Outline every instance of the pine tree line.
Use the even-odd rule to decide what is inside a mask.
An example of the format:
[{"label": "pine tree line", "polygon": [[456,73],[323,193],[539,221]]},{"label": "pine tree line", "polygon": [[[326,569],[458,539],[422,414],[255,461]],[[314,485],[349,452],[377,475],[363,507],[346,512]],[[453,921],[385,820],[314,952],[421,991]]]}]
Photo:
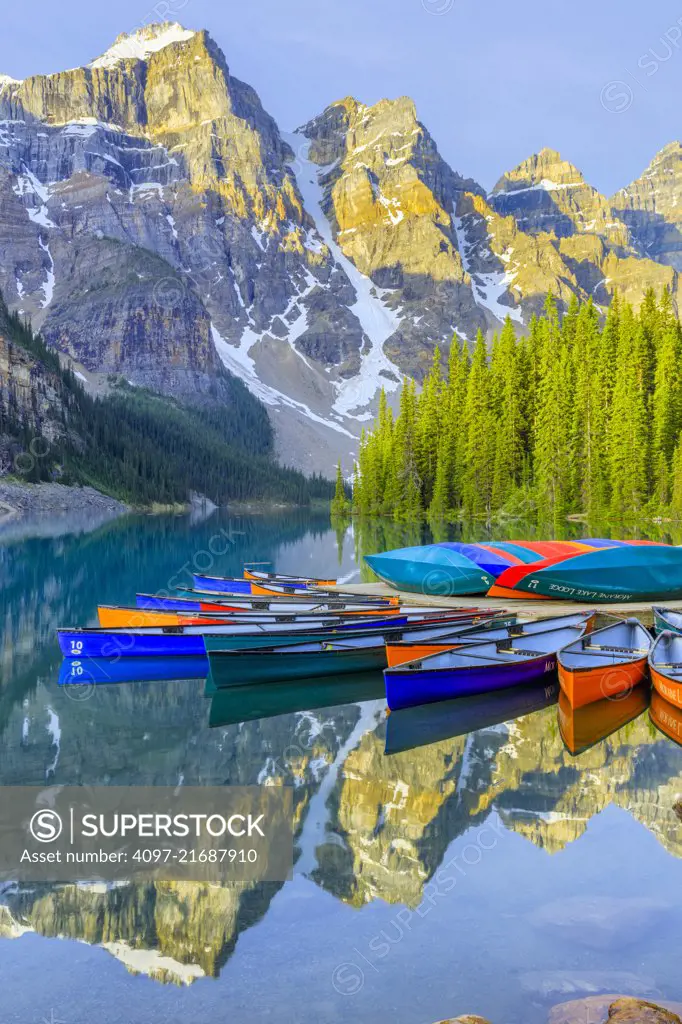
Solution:
[{"label": "pine tree line", "polygon": [[[32,388],[30,416],[0,391],[0,441],[10,441],[15,473],[28,483],[55,479],[68,484],[88,484],[125,501],[138,505],[185,503],[195,491],[218,503],[267,500],[307,506],[313,500],[331,501],[335,485],[320,475],[308,477],[296,470],[276,464],[273,457],[273,434],[266,410],[238,379],[226,374],[225,382],[230,404],[203,408],[190,407],[145,389],[119,385],[102,398],[88,396],[70,369],[61,366],[58,355],[16,315],[9,314],[0,296],[0,327],[10,339],[41,363],[46,374],[37,374]],[[51,403],[61,433],[57,439],[49,441],[40,433],[41,404]]]},{"label": "pine tree line", "polygon": [[390,516],[401,521],[488,518],[497,513],[530,514],[558,523],[573,513],[592,519],[664,515],[682,519],[682,331],[667,290],[659,300],[651,290],[637,313],[616,297],[604,319],[591,301],[581,306],[575,301],[561,319],[553,299],[548,297],[543,317],[534,317],[525,336],[517,340],[510,318],[488,348],[480,331],[472,352],[455,334],[445,374],[439,352],[419,394],[413,381],[404,384],[395,418],[383,393],[373,430],[363,433],[354,484],[353,511],[362,516]]}]

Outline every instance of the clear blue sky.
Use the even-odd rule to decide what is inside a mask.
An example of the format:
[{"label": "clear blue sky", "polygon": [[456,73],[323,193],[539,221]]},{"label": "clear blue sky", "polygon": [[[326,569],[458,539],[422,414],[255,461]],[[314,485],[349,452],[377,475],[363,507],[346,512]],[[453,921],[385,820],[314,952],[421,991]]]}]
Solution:
[{"label": "clear blue sky", "polygon": [[370,105],[380,98],[407,94],[415,99],[420,117],[453,167],[490,188],[502,172],[545,145],[559,150],[607,195],[639,175],[660,147],[682,135],[682,0],[575,0],[569,5],[549,0],[425,0],[133,0],[99,3],[88,0],[34,0],[29,4],[5,5],[0,43],[0,71],[19,78],[81,65],[107,48],[117,34],[156,19],[153,8],[190,28],[207,28],[225,52],[233,73],[253,85],[284,131],[301,124],[334,100],[350,93]]}]

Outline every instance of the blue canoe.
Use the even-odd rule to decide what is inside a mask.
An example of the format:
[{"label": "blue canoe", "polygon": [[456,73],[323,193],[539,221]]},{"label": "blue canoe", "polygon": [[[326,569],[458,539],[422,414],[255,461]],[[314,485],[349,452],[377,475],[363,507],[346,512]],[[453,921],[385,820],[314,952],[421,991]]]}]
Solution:
[{"label": "blue canoe", "polygon": [[241,594],[248,595],[252,593],[251,581],[243,579],[226,577],[217,577],[195,574],[193,574],[193,581],[194,587],[198,590],[203,590],[208,592]]},{"label": "blue canoe", "polygon": [[340,634],[347,635],[365,635],[373,630],[383,631],[407,625],[409,616],[402,615],[378,619],[372,618],[349,621],[332,617],[326,625],[318,624],[314,627],[308,623],[268,623],[259,628],[252,624],[234,624],[223,626],[188,626],[144,627],[134,630],[89,628],[57,630],[60,648],[65,658],[109,658],[201,656],[205,654],[204,636],[208,633],[221,637],[226,645],[233,649],[252,649],[260,647],[338,638]]},{"label": "blue canoe", "polygon": [[[380,579],[402,591],[438,596],[474,595],[484,593],[493,585],[496,576],[457,549],[458,545],[435,544],[394,550],[381,554],[365,556],[365,562]],[[495,556],[486,551],[485,562],[490,565]],[[500,571],[507,568],[499,558]]]},{"label": "blue canoe", "polygon": [[557,669],[557,651],[585,633],[591,615],[587,614],[582,625],[563,627],[532,635],[479,644],[433,655],[384,671],[388,706],[393,710],[536,683]]}]

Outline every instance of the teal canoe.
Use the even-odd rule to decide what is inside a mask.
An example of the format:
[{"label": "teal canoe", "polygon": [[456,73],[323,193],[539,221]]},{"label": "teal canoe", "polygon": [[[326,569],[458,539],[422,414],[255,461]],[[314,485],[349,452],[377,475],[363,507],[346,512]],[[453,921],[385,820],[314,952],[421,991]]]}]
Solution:
[{"label": "teal canoe", "polygon": [[385,692],[382,672],[369,673],[360,673],[351,677],[312,679],[303,683],[295,682],[276,684],[257,684],[247,687],[234,687],[216,690],[212,697],[209,718],[209,727],[214,728],[243,722],[292,714],[297,712],[321,709],[382,699]]},{"label": "teal canoe", "polygon": [[380,579],[399,590],[442,597],[447,596],[472,595],[485,593],[493,585],[495,577],[464,554],[443,545],[436,544],[393,550],[385,553],[365,556],[365,562]]},{"label": "teal canoe", "polygon": [[661,607],[653,607],[655,633],[658,635],[667,631],[675,634],[682,635],[682,611]]},{"label": "teal canoe", "polygon": [[521,593],[528,593],[549,598],[600,603],[667,600],[682,600],[682,549],[677,547],[648,545],[632,547],[628,545],[589,552],[528,573],[518,580],[514,589]]}]

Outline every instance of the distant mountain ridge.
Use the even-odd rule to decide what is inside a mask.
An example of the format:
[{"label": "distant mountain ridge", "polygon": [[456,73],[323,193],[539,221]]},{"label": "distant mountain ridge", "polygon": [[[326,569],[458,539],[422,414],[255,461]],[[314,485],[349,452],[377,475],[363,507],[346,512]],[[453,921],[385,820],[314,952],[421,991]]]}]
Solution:
[{"label": "distant mountain ridge", "polygon": [[542,150],[502,176],[491,194],[447,165],[410,99],[382,100],[370,108],[349,97],[332,104],[296,132],[284,136],[251,87],[232,76],[223,53],[207,33],[165,23],[120,36],[106,53],[80,68],[18,81],[0,75],[0,289],[10,309],[22,313],[98,389],[113,375],[196,404],[230,408],[222,368],[239,377],[269,410],[280,456],[302,468],[330,473],[338,456],[349,467],[362,425],[374,412],[380,387],[395,393],[403,374],[419,377],[455,332],[472,343],[477,331],[495,332],[508,314],[522,331],[551,290],[565,307],[573,296],[607,306],[616,290],[636,306],[648,288],[668,288],[679,303],[682,244],[682,145],[672,142],[639,179],[607,199],[555,150]]}]

